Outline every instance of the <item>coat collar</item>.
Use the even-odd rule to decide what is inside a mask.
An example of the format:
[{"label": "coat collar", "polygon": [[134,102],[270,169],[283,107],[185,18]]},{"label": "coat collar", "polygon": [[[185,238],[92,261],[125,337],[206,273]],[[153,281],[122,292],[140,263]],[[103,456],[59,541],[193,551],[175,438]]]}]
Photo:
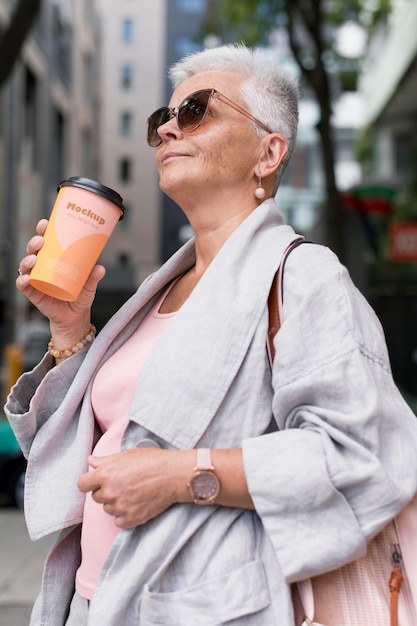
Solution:
[{"label": "coat collar", "polygon": [[[239,369],[265,310],[270,287],[284,249],[296,235],[291,227],[285,226],[273,200],[266,200],[236,230],[224,244],[187,300],[178,312],[153,350],[140,375],[129,418],[176,447],[183,448],[194,447],[212,420]],[[126,311],[133,311],[143,307],[140,313],[141,319],[167,282],[190,267],[194,261],[193,242],[189,242],[145,284],[127,305]]]}]

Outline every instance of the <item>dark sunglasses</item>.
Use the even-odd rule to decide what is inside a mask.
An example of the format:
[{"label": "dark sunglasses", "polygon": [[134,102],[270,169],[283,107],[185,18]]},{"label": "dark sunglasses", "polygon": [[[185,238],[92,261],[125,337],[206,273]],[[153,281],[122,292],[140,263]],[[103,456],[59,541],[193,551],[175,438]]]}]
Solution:
[{"label": "dark sunglasses", "polygon": [[270,129],[244,109],[216,90],[214,89],[203,89],[195,92],[186,97],[178,107],[162,107],[155,111],[147,120],[148,125],[147,140],[150,147],[157,147],[163,142],[158,133],[158,128],[166,123],[174,117],[176,117],[178,126],[182,132],[191,132],[199,128],[207,116],[210,100],[217,99],[226,104],[259,126],[268,133],[272,132]]}]

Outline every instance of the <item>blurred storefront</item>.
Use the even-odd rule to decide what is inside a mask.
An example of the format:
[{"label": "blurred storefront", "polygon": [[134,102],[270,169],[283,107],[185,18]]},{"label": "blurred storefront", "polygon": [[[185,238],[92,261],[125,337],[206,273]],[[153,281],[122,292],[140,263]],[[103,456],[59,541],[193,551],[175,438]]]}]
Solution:
[{"label": "blurred storefront", "polygon": [[413,0],[394,0],[392,14],[384,29],[376,33],[371,45],[362,78],[362,90],[365,100],[366,129],[370,150],[371,173],[374,180],[373,198],[370,186],[362,185],[351,193],[346,199],[351,208],[360,214],[370,242],[371,255],[369,265],[370,299],[384,326],[395,378],[405,391],[417,396],[417,133],[417,40],[417,2]]}]

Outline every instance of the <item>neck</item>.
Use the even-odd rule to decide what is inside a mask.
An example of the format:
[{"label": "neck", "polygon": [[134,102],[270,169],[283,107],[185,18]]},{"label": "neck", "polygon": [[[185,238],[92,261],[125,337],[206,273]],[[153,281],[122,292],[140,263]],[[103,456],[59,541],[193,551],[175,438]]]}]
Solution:
[{"label": "neck", "polygon": [[254,210],[258,206],[258,202],[254,202],[249,205],[237,207],[233,207],[222,205],[210,206],[202,211],[201,206],[197,212],[186,213],[195,234],[195,242],[197,265],[200,259],[204,265],[208,265],[229,237]]}]

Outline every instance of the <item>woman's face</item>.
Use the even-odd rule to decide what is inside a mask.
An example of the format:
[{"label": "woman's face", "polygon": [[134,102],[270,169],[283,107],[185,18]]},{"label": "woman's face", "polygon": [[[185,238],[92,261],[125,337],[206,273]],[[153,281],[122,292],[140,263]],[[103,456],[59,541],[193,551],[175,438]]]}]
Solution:
[{"label": "woman's face", "polygon": [[[206,118],[199,128],[190,133],[180,131],[175,117],[159,128],[158,132],[163,142],[156,149],[156,163],[160,177],[160,188],[181,205],[198,201],[200,205],[206,198],[222,200],[231,197],[253,197],[256,181],[254,170],[258,158],[260,139],[254,131],[249,119],[226,104],[216,99],[209,102],[209,110]],[[247,105],[239,95],[239,87],[242,81],[242,76],[230,72],[210,71],[197,74],[184,81],[173,93],[169,106],[178,107],[185,98],[195,91],[202,89],[214,88],[247,110]]]}]

